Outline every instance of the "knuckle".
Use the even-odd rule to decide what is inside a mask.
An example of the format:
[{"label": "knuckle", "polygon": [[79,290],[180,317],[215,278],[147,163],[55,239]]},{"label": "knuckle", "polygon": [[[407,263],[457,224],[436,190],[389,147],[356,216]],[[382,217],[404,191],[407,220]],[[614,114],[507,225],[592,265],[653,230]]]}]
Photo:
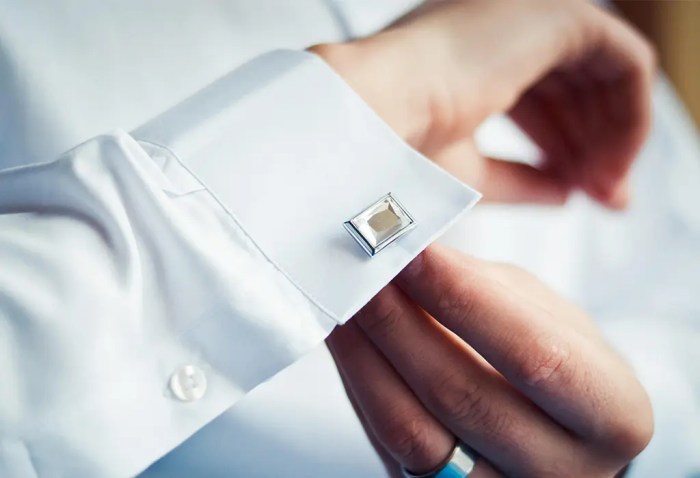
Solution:
[{"label": "knuckle", "polygon": [[384,437],[384,444],[388,451],[401,463],[409,469],[416,469],[427,466],[440,461],[442,457],[437,455],[438,450],[434,447],[435,441],[432,436],[430,424],[423,418],[414,416],[401,419],[394,419],[392,424],[387,427]]},{"label": "knuckle", "polygon": [[569,347],[561,341],[534,339],[531,347],[523,347],[520,342],[509,355],[514,366],[514,377],[516,381],[534,387],[548,389],[562,385],[568,375],[571,361]]},{"label": "knuckle", "polygon": [[621,44],[625,46],[625,50],[629,59],[631,59],[633,67],[638,72],[649,76],[655,70],[657,57],[655,48],[649,39],[643,34],[629,24],[618,21],[618,25],[622,25],[622,31],[625,35],[625,39]]},{"label": "knuckle", "polygon": [[429,408],[433,408],[436,416],[440,417],[442,422],[448,424],[450,429],[458,432],[477,433],[491,442],[498,443],[502,448],[514,450],[522,446],[520,442],[522,437],[528,434],[517,422],[516,416],[506,407],[499,407],[497,403],[502,403],[485,389],[485,385],[471,380],[468,376],[456,374],[446,375],[434,388],[428,399]]},{"label": "knuckle", "polygon": [[505,409],[501,410],[491,405],[482,409],[480,413],[475,414],[475,418],[472,425],[473,429],[482,431],[486,436],[491,437],[492,441],[499,444],[504,448],[515,450],[522,446],[519,442],[516,437],[523,435],[523,431],[520,427],[516,425],[516,421],[512,415]]},{"label": "knuckle", "polygon": [[471,285],[471,280],[470,275],[464,274],[461,281],[445,284],[439,298],[438,307],[441,312],[452,320],[464,320],[473,316],[478,307],[477,302],[478,296],[474,293],[474,289]]},{"label": "knuckle", "polygon": [[636,38],[637,42],[634,45],[631,51],[630,56],[632,63],[631,73],[639,78],[646,79],[650,78],[657,69],[657,53],[655,47],[644,37],[638,34]]},{"label": "knuckle", "polygon": [[657,66],[658,60],[658,56],[657,52],[655,48],[651,42],[645,38],[641,38],[640,51],[641,62],[642,68],[645,73],[650,74],[655,71]]},{"label": "knuckle", "polygon": [[398,326],[404,314],[402,303],[394,286],[390,284],[386,287],[366,305],[359,317],[360,326],[371,336],[391,336]]},{"label": "knuckle", "polygon": [[456,371],[445,375],[432,389],[430,400],[433,405],[446,420],[452,423],[458,423],[467,428],[477,427],[493,421],[491,416],[492,412],[489,402],[484,395],[480,384],[474,381],[469,380],[465,374]]},{"label": "knuckle", "polygon": [[454,255],[449,258],[451,266],[450,273],[446,275],[445,258],[435,251],[427,250],[424,253],[423,266],[424,275],[421,280],[432,285],[436,293],[436,306],[443,317],[451,322],[459,322],[473,315],[479,307],[479,296],[476,292],[484,281],[488,279],[483,272],[483,262],[473,257],[462,255]]}]

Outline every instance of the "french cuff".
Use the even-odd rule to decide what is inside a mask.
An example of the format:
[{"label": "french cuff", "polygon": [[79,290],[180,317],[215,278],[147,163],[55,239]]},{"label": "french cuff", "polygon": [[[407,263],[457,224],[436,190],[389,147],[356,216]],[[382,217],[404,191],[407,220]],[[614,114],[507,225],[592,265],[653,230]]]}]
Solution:
[{"label": "french cuff", "polygon": [[[280,50],[259,56],[131,133],[142,144],[159,148],[173,155],[214,197],[275,268],[288,279],[319,312],[321,324],[346,322],[408,263],[477,201],[480,194],[458,181],[410,147],[385,124],[336,73],[318,57],[308,52]],[[368,256],[342,225],[389,192],[414,219],[415,228],[373,257]]]},{"label": "french cuff", "polygon": [[[197,322],[177,325],[177,335],[164,341],[159,350],[159,383],[168,384],[165,396],[153,396],[151,410],[159,403],[171,419],[161,425],[171,432],[150,457],[164,454],[261,383],[319,344],[337,324],[345,322],[423,249],[480,198],[478,193],[462,184],[405,144],[320,58],[306,52],[280,51],[260,56],[134,131],[131,135],[165,175],[160,188],[174,198],[178,213],[168,215],[181,221],[180,236],[188,237],[206,279],[181,283],[184,298],[201,288],[198,304],[208,303],[206,313],[183,314],[183,322],[199,316]],[[415,222],[414,228],[372,257],[365,253],[343,224],[390,192]],[[186,312],[191,300],[174,309]]]},{"label": "french cuff", "polygon": [[[321,342],[334,326],[347,320],[479,197],[407,146],[318,58],[308,53],[285,51],[260,56],[130,134],[118,132],[88,141],[53,162],[0,172],[0,204],[2,211],[0,283],[21,286],[8,288],[13,314],[0,316],[0,324],[23,331],[23,348],[5,348],[16,356],[10,377],[21,377],[1,395],[0,470],[34,469],[39,476],[133,476],[170,451],[261,383]],[[390,191],[415,221],[414,229],[371,258],[344,229],[345,222]]]}]

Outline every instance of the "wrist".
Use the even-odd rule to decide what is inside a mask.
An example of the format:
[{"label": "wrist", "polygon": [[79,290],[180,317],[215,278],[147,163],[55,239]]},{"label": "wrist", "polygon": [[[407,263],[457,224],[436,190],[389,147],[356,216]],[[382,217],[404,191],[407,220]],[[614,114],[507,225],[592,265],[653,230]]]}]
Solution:
[{"label": "wrist", "polygon": [[424,89],[418,83],[417,75],[409,69],[397,49],[394,41],[382,33],[369,38],[343,43],[329,43],[312,46],[308,50],[320,57],[343,78],[354,91],[400,136],[406,141],[415,146],[420,144],[430,126],[430,111]]},{"label": "wrist", "polygon": [[469,136],[490,112],[494,89],[484,67],[476,61],[470,61],[470,50],[466,49],[456,52],[451,38],[438,30],[422,26],[417,28],[403,24],[364,39],[343,43],[313,45],[309,50],[322,58],[408,143],[428,154],[436,146]]}]

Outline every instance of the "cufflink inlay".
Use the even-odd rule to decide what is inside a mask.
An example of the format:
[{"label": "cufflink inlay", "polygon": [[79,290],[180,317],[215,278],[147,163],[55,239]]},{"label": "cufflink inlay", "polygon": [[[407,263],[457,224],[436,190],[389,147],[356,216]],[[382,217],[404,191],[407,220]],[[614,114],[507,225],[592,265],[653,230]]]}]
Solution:
[{"label": "cufflink inlay", "polygon": [[389,193],[343,224],[345,228],[368,255],[373,256],[390,244],[411,230],[416,226],[415,220],[399,202]]}]

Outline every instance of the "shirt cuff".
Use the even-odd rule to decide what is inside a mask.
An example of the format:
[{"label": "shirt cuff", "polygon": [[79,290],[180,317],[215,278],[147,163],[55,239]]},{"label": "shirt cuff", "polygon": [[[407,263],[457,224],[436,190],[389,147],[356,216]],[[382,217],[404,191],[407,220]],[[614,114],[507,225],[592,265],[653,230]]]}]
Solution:
[{"label": "shirt cuff", "polygon": [[[0,172],[0,329],[13,331],[0,337],[0,352],[6,354],[11,386],[0,388],[0,470],[33,469],[38,475],[95,476],[132,476],[180,444],[255,387],[317,345],[337,323],[343,323],[474,202],[479,195],[432,164],[398,138],[323,61],[309,53],[286,51],[260,56],[130,134],[120,132],[93,139],[53,162]],[[390,191],[415,218],[418,227],[376,256],[368,258],[345,230],[342,222]]]},{"label": "shirt cuff", "polygon": [[[321,58],[306,52],[281,50],[269,53],[250,62],[133,132],[136,139],[168,149],[207,188],[274,265],[314,304],[336,322],[343,323],[358,310],[405,265],[478,200],[479,194],[454,178],[405,144]],[[378,256],[369,259],[341,226],[352,216],[390,191],[416,219],[417,228]]]}]

